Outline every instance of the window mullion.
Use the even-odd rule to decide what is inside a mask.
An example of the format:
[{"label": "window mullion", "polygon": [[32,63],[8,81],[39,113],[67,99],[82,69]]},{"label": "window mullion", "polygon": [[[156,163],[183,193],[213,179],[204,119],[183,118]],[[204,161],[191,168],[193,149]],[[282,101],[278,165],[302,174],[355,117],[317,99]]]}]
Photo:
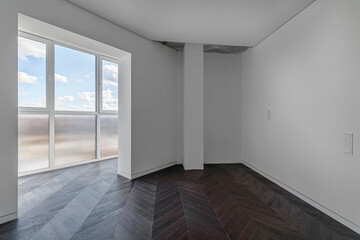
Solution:
[{"label": "window mullion", "polygon": [[101,76],[102,72],[101,67],[101,59],[100,55],[97,55],[96,58],[96,103],[97,112],[96,121],[96,158],[99,159],[100,157],[100,133],[101,135],[100,128],[100,115],[102,107],[102,80]]},{"label": "window mullion", "polygon": [[55,99],[54,92],[54,60],[54,43],[51,41],[49,41],[48,54],[48,62],[47,69],[48,73],[47,75],[48,79],[47,80],[48,90],[47,94],[48,104],[49,104],[48,108],[50,111],[50,125],[49,123],[50,129],[49,133],[50,149],[49,155],[50,165],[50,169],[54,168],[55,166],[55,128],[54,103]]}]

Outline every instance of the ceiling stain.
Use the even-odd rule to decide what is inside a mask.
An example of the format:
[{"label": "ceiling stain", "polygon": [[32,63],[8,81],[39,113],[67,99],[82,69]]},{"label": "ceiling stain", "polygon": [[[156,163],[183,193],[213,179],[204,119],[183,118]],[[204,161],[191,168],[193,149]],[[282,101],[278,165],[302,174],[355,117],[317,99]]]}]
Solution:
[{"label": "ceiling stain", "polygon": [[[204,52],[218,53],[227,54],[236,54],[240,55],[250,48],[251,47],[241,46],[219,45],[205,44],[204,44]],[[185,43],[173,42],[159,42],[163,45],[173,49],[177,51],[183,51]]]}]

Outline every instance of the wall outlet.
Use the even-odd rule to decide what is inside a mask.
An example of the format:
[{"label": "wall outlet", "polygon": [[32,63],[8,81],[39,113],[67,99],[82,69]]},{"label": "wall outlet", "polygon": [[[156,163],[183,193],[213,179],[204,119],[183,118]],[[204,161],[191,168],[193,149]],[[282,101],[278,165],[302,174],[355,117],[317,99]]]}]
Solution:
[{"label": "wall outlet", "polygon": [[271,111],[272,110],[268,109],[266,115],[267,113],[267,121],[271,121]]},{"label": "wall outlet", "polygon": [[353,155],[353,133],[344,133],[344,153],[349,155]]}]

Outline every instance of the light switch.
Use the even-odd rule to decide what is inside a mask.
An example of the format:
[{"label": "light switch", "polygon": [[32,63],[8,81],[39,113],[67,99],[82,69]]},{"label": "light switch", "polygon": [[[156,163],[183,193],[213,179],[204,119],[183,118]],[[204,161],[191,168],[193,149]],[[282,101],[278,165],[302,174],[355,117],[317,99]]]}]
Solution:
[{"label": "light switch", "polygon": [[349,155],[353,155],[353,133],[344,133],[344,153]]}]

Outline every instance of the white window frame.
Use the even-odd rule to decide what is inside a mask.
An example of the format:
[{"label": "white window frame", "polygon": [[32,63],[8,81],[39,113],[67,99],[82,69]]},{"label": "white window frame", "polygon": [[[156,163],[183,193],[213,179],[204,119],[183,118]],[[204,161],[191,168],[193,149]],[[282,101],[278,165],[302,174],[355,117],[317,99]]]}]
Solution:
[{"label": "white window frame", "polygon": [[[51,40],[28,33],[19,31],[18,36],[46,44],[46,108],[36,107],[18,107],[18,115],[49,115],[49,166],[50,167],[36,170],[18,173],[19,176],[23,176],[43,172],[79,165],[105,160],[118,157],[116,155],[100,158],[100,140],[101,134],[100,117],[106,115],[113,116],[117,116],[118,111],[102,111],[102,60],[110,61],[118,64],[118,60],[112,57],[106,56],[100,53],[94,52],[69,44],[57,41]],[[86,53],[94,55],[96,64],[95,69],[95,97],[96,101],[95,106],[95,111],[77,111],[55,110],[55,82],[54,78],[55,70],[55,63],[54,48],[55,44],[61,46]],[[96,145],[95,154],[95,159],[82,161],[63,165],[55,165],[55,115],[95,115],[95,137]]]},{"label": "white window frame", "polygon": [[49,98],[48,97],[50,90],[51,86],[49,84],[49,66],[51,66],[51,64],[50,57],[51,59],[50,52],[51,52],[50,45],[51,45],[49,40],[24,32],[19,32],[17,37],[20,37],[38,42],[45,44],[46,44],[46,87],[45,91],[46,95],[46,104],[45,108],[43,107],[18,107],[19,111],[28,112],[28,111],[35,112],[40,111],[38,112],[49,111],[50,113],[50,107],[51,103]]}]

